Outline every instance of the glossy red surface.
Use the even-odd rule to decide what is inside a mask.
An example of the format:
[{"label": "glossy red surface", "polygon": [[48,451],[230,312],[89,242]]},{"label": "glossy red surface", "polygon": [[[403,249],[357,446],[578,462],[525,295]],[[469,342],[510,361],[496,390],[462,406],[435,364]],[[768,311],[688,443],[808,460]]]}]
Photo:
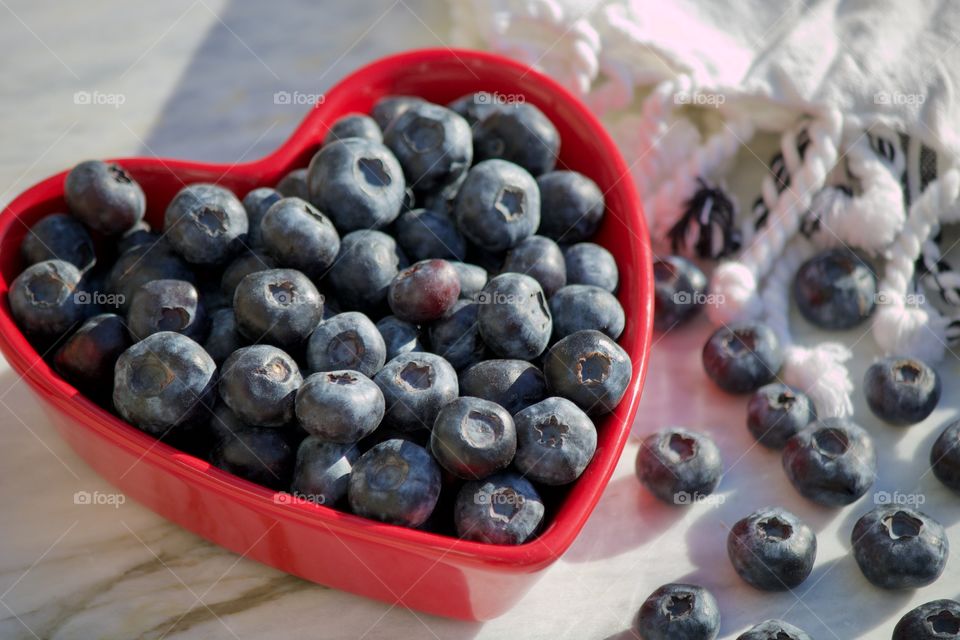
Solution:
[{"label": "glossy red surface", "polygon": [[311,581],[442,616],[478,620],[493,618],[510,608],[536,580],[538,573],[562,555],[582,528],[607,483],[628,436],[645,375],[651,336],[652,306],[651,257],[641,203],[624,160],[599,122],[579,101],[554,81],[509,59],[480,52],[438,49],[409,52],[389,57],[358,70],[329,91],[285,144],[264,159],[241,165],[218,165],[150,158],[118,159],[143,186],[148,198],[148,221],[159,225],[169,200],[185,184],[201,181],[219,182],[242,196],[256,186],[275,184],[287,171],[306,165],[332,122],[346,112],[368,112],[376,99],[387,94],[413,94],[441,104],[478,90],[520,95],[543,110],[562,135],[561,165],[592,177],[606,194],[608,211],[597,240],[614,254],[622,270],[619,297],[629,320],[620,342],[633,359],[634,379],[616,412],[600,421],[597,454],[578,482],[562,498],[539,538],[520,546],[487,545],[379,523],[278,494],[211,467],[207,462],[158,442],[87,400],[52,370],[14,325],[7,300],[8,285],[20,270],[18,246],[28,226],[46,214],[64,209],[62,172],[20,194],[0,215],[0,348],[16,372],[38,392],[61,436],[102,476],[131,497],[170,520],[226,548]]}]

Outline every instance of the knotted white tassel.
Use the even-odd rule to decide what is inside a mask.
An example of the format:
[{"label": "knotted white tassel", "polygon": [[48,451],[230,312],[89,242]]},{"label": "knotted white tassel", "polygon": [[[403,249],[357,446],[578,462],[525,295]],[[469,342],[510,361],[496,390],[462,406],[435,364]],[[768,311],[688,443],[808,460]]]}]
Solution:
[{"label": "knotted white tassel", "polygon": [[792,281],[800,265],[814,253],[814,246],[801,235],[797,235],[790,243],[764,282],[762,296],[766,322],[777,335],[783,349],[784,361],[780,376],[785,383],[807,394],[814,403],[819,417],[846,417],[854,412],[851,397],[853,385],[845,363],[852,357],[851,351],[842,344],[834,342],[824,342],[811,347],[805,347],[794,344],[789,325],[790,292],[792,288]]},{"label": "knotted white tassel", "polygon": [[[785,132],[782,139],[782,151],[790,176],[790,185],[779,193],[771,210],[766,226],[753,236],[737,261],[724,262],[714,270],[709,289],[719,302],[708,308],[708,315],[715,324],[725,324],[759,317],[762,310],[757,283],[771,268],[799,227],[801,216],[810,206],[813,195],[823,187],[828,174],[838,160],[838,148],[842,127],[842,116],[838,110],[829,110],[809,124],[808,130],[810,141],[802,160],[796,146],[796,134],[792,131]],[[764,179],[764,191],[777,188],[772,181]],[[764,193],[765,200],[773,202],[773,195]]]}]

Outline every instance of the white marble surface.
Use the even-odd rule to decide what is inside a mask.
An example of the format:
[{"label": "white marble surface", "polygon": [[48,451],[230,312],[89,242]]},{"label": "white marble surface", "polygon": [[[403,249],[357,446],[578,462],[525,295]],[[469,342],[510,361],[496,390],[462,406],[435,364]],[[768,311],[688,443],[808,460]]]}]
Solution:
[{"label": "white marble surface", "polygon": [[[572,548],[509,614],[485,624],[450,621],[404,610],[298,580],[220,549],[168,523],[135,503],[75,505],[75,491],[114,493],[58,438],[25,385],[0,361],[0,637],[5,638],[483,638],[631,638],[631,620],[642,599],[661,583],[683,579],[701,583],[718,595],[724,618],[722,638],[733,638],[750,624],[771,617],[784,617],[821,639],[888,638],[897,619],[912,606],[940,597],[960,598],[960,549],[937,584],[912,593],[881,593],[864,581],[847,551],[852,522],[872,505],[871,496],[844,510],[821,509],[798,498],[780,471],[778,456],[754,446],[744,427],[744,400],[726,397],[709,386],[699,365],[699,350],[709,330],[704,322],[658,338],[633,438],[599,506]],[[319,91],[362,62],[402,48],[443,44],[447,31],[446,9],[441,0],[264,3],[205,0],[139,4],[112,2],[50,4],[0,0],[3,81],[0,87],[0,204],[36,181],[83,158],[151,154],[231,162],[260,156],[282,141],[302,116],[303,107],[275,105],[274,91]],[[819,535],[820,552],[813,576],[795,592],[768,596],[744,587],[729,568],[724,549],[727,528],[741,516],[765,504],[782,504],[810,522]],[[728,469],[720,491],[724,503],[676,510],[656,503],[636,483],[631,471],[639,436],[671,423],[709,430],[719,443]],[[871,417],[858,393],[856,417],[877,439],[881,475],[875,490],[923,495],[925,510],[945,523],[956,548],[960,546],[960,502],[926,473],[929,446],[960,405],[960,362],[952,356],[938,368],[946,383],[942,405],[927,422],[904,431],[883,426]],[[870,337],[855,329],[846,336],[858,353],[852,372],[857,381],[875,351]],[[74,103],[76,91],[90,91],[94,102],[122,94],[123,105]],[[744,153],[744,172],[763,169],[758,158]]]}]

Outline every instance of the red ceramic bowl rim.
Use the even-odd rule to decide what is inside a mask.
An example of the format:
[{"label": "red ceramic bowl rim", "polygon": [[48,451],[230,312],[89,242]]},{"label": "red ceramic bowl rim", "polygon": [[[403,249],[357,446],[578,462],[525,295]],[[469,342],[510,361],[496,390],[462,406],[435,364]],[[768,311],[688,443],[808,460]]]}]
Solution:
[{"label": "red ceramic bowl rim", "polygon": [[[55,373],[28,342],[14,322],[6,295],[10,284],[0,272],[0,349],[15,370],[58,408],[84,426],[174,475],[279,518],[293,518],[353,537],[369,538],[433,557],[438,553],[466,563],[484,565],[496,564],[528,573],[548,565],[568,548],[585,523],[616,466],[635,417],[646,370],[652,332],[652,295],[638,296],[640,302],[627,322],[640,323],[631,334],[632,340],[620,342],[633,359],[634,377],[614,415],[604,417],[604,428],[619,429],[613,446],[599,453],[591,463],[591,482],[577,481],[549,525],[537,538],[518,546],[491,545],[378,522],[304,501],[284,502],[276,500],[278,493],[223,471],[198,458],[157,441],[93,403]],[[619,214],[636,233],[628,234],[640,286],[652,292],[652,261],[642,204],[623,157],[601,123],[587,107],[556,81],[522,64],[502,56],[478,51],[437,48],[410,51],[379,59],[347,76],[325,94],[329,97],[363,84],[364,76],[378,73],[380,67],[408,68],[451,56],[465,63],[471,61],[511,68],[531,83],[540,83],[593,131],[615,171],[624,178],[615,186],[633,206]],[[231,171],[255,173],[258,168],[288,163],[315,141],[306,134],[318,128],[314,119],[319,119],[321,132],[326,130],[319,103],[280,147],[263,158],[231,167]],[[0,212],[0,248],[5,244],[21,213],[33,206],[35,193],[62,190],[64,171],[24,191]],[[150,158],[122,158],[113,160],[132,169],[160,164],[170,167],[218,167],[212,164]]]}]

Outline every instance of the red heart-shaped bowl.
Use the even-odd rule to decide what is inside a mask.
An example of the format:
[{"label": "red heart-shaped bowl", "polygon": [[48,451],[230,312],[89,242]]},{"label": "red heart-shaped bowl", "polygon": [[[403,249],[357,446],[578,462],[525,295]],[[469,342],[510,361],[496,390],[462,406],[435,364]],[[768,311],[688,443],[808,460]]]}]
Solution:
[{"label": "red heart-shaped bowl", "polygon": [[493,618],[510,608],[534,582],[538,573],[567,550],[594,508],[616,464],[633,422],[647,365],[652,329],[652,277],[651,254],[641,203],[625,163],[607,132],[585,106],[553,80],[509,59],[481,52],[431,49],[393,55],[356,71],[329,91],[322,102],[315,105],[291,138],[270,156],[246,164],[218,165],[151,158],[118,159],[144,188],[148,202],[147,221],[159,228],[167,203],[186,183],[215,181],[242,196],[254,187],[274,184],[290,170],[308,165],[330,124],[346,112],[369,112],[376,99],[389,94],[413,94],[442,105],[464,94],[482,90],[523,96],[552,119],[562,137],[560,166],[589,175],[606,194],[607,214],[596,241],[608,248],[617,259],[621,275],[619,296],[628,320],[620,342],[633,359],[633,379],[617,411],[599,421],[597,453],[582,476],[557,503],[538,538],[518,546],[489,545],[376,522],[277,493],[217,469],[207,462],[157,441],[94,404],[56,374],[29,343],[13,321],[6,294],[10,283],[21,269],[19,246],[28,227],[47,213],[66,210],[63,196],[65,172],[48,178],[17,197],[0,215],[0,347],[15,371],[39,393],[55,427],[74,450],[110,483],[162,516],[223,547],[311,581],[442,616],[478,620]]}]

